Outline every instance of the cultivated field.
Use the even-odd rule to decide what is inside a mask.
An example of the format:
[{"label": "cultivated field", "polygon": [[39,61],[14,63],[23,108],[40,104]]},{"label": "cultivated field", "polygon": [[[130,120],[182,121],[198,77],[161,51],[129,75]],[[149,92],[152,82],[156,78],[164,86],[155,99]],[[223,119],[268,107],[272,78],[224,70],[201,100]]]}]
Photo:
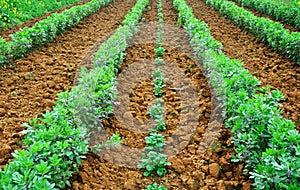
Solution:
[{"label": "cultivated field", "polygon": [[46,0],[39,4],[36,0],[28,1],[26,6],[21,6],[19,1],[0,0],[0,90],[0,190],[35,189],[137,189],[162,190],[167,189],[216,190],[237,189],[284,189],[293,190],[300,189],[300,84],[300,2],[284,2],[265,0],[109,0],[66,0],[51,4]]}]

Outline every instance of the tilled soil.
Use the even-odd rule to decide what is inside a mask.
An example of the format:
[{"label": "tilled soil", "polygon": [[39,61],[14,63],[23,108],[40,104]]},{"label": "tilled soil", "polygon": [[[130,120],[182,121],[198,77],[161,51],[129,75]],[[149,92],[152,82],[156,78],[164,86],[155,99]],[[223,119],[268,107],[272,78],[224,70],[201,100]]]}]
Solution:
[{"label": "tilled soil", "polygon": [[35,25],[35,23],[40,21],[46,18],[56,12],[59,13],[63,12],[64,10],[69,9],[74,6],[76,6],[84,4],[90,1],[91,0],[83,0],[81,1],[76,3],[60,8],[60,9],[49,12],[39,17],[35,18],[32,19],[27,21],[20,25],[17,25],[7,29],[1,30],[0,31],[0,36],[4,38],[6,41],[10,41],[11,39],[11,37],[9,35],[13,34],[21,30],[25,27],[31,27]]},{"label": "tilled soil", "polygon": [[[277,20],[274,18],[270,16],[259,12],[253,9],[249,8],[245,6],[243,6],[244,9],[251,12],[256,16],[258,17],[262,17],[267,18],[275,22],[277,22],[283,25],[284,27],[292,32],[299,32],[300,30],[300,29],[297,28],[292,26],[293,25],[287,24]],[[237,6],[242,7],[241,4],[238,3],[231,0],[233,2],[237,5]]]},{"label": "tilled soil", "polygon": [[0,167],[3,168],[5,164],[12,159],[11,153],[22,148],[22,144],[20,139],[22,136],[19,132],[26,129],[20,125],[43,113],[47,110],[51,110],[56,98],[56,94],[60,92],[65,91],[71,88],[79,65],[89,50],[95,43],[108,35],[118,27],[121,23],[128,10],[136,3],[128,0],[124,1],[119,0],[103,8],[97,13],[87,18],[76,26],[72,27],[61,36],[57,37],[52,43],[45,46],[38,50],[34,51],[25,58],[17,61],[12,65],[7,66],[0,68],[0,86],[1,90],[0,95]]},{"label": "tilled soil", "polygon": [[[120,93],[120,98],[127,98],[128,103],[127,112],[116,112],[108,119],[103,122],[105,130],[100,131],[108,137],[118,131],[124,139],[121,147],[104,150],[98,155],[90,152],[79,168],[79,172],[74,174],[71,181],[73,186],[67,189],[145,189],[148,184],[157,183],[171,189],[251,189],[251,182],[248,177],[242,174],[243,163],[231,163],[231,154],[234,154],[230,131],[223,127],[220,120],[220,111],[218,107],[214,107],[214,92],[210,87],[205,76],[198,64],[202,63],[181,49],[190,50],[188,36],[179,32],[172,32],[169,27],[165,27],[164,47],[166,51],[163,58],[167,63],[167,67],[161,66],[168,80],[163,95],[167,130],[161,133],[166,137],[166,144],[165,154],[170,155],[167,160],[172,163],[167,169],[167,174],[162,177],[155,176],[149,177],[143,177],[144,170],[136,168],[145,144],[144,138],[148,135],[145,123],[150,120],[147,111],[156,98],[153,94],[153,88],[150,69],[155,57],[155,51],[156,27],[148,28],[142,26],[140,34],[133,38],[132,43],[126,50],[127,55],[124,60],[118,76],[121,81],[130,81],[134,79],[140,82],[132,86],[124,82],[119,84],[118,88],[131,90],[128,95]],[[15,150],[21,149],[22,145],[19,132],[24,129],[20,124],[52,108],[56,93],[70,89],[73,85],[77,69],[83,65],[89,65],[92,55],[111,32],[119,26],[125,15],[135,2],[126,0],[113,3],[69,30],[50,44],[18,61],[14,65],[6,66],[0,70],[0,84],[1,88],[0,99],[0,162],[1,168],[12,159],[10,153]],[[208,23],[213,36],[224,44],[223,50],[227,56],[241,60],[245,63],[244,67],[261,80],[263,86],[271,85],[282,90],[286,97],[283,106],[285,110],[284,116],[292,119],[299,125],[299,103],[295,100],[299,92],[299,86],[297,82],[299,78],[299,69],[296,63],[289,62],[273,51],[250,34],[241,30],[230,21],[224,18],[216,11],[205,5],[203,1],[188,0],[189,5],[193,7],[194,13],[198,18]],[[164,23],[173,26],[177,25],[177,13],[170,0],[163,0],[163,7]],[[197,120],[191,121],[194,116],[189,114],[182,97],[193,96],[185,91],[188,86],[193,86],[199,104],[191,99],[188,103],[197,108]],[[157,1],[151,0],[151,8],[143,13],[143,22],[147,25],[157,21]],[[94,141],[104,140],[102,136],[96,134],[90,138]],[[174,73],[178,74],[179,88],[174,80]],[[141,123],[140,128],[132,128],[136,123]],[[192,125],[184,126],[190,122],[197,122],[196,126]],[[135,123],[131,123],[132,116],[136,119]],[[180,117],[186,114],[187,118]]]},{"label": "tilled soil", "polygon": [[[211,115],[219,109],[212,106],[211,91],[205,75],[195,60],[180,49],[185,46],[190,52],[188,36],[170,32],[170,28],[166,28],[165,32],[164,47],[166,51],[163,57],[167,64],[160,67],[165,72],[165,77],[170,79],[164,89],[163,95],[167,130],[161,133],[166,137],[166,147],[164,153],[170,155],[168,161],[172,163],[167,169],[167,174],[162,177],[157,176],[147,177],[142,176],[144,171],[136,167],[141,157],[142,149],[146,144],[144,138],[148,135],[145,123],[149,120],[148,110],[155,100],[153,82],[150,69],[155,58],[155,44],[156,26],[151,29],[141,27],[139,34],[131,40],[135,43],[125,50],[127,55],[124,60],[118,76],[118,89],[122,107],[123,102],[128,101],[128,112],[119,112],[120,109],[116,108],[112,116],[103,122],[105,128],[104,132],[109,136],[117,132],[125,139],[121,147],[105,150],[98,154],[89,153],[81,165],[78,173],[74,174],[72,178],[72,187],[67,189],[145,189],[149,184],[157,183],[171,189],[250,189],[251,181],[242,174],[243,165],[239,163],[230,163],[231,156],[234,152],[231,143],[231,133],[222,127],[218,120],[214,120]],[[181,79],[179,74],[177,78],[185,89],[190,82],[196,92],[199,103],[197,113],[197,127],[189,126],[182,127],[180,123],[182,115],[188,114],[181,99],[185,96],[185,91],[181,93],[181,88],[177,88],[172,73],[182,73],[190,80]],[[177,22],[177,12],[173,8],[171,1],[163,1],[164,23],[175,26]],[[151,0],[151,10],[143,12],[144,24],[149,24],[157,20],[157,4],[156,0]],[[203,140],[212,138],[211,144],[207,145],[203,151]],[[126,89],[130,88],[130,93],[126,94],[121,89]],[[188,103],[196,107],[196,103],[191,99]],[[190,122],[192,115],[190,115],[183,123]],[[210,133],[214,138],[205,136],[206,131]],[[141,80],[137,83],[130,83],[134,79]],[[136,128],[132,128],[136,123],[141,123]],[[94,135],[92,140],[101,138]],[[136,122],[132,122],[132,117],[136,118]],[[152,40],[152,43],[147,43]]]},{"label": "tilled soil", "polygon": [[196,18],[205,22],[208,24],[211,31],[211,35],[223,44],[222,50],[229,58],[241,60],[244,64],[243,67],[249,70],[249,72],[260,80],[262,86],[273,86],[273,89],[278,89],[282,91],[285,97],[284,101],[282,102],[284,111],[283,116],[290,119],[295,122],[296,126],[300,131],[300,102],[298,101],[300,94],[300,69],[299,65],[284,58],[251,34],[234,25],[232,21],[223,17],[220,13],[209,6],[202,0],[187,0],[188,5],[192,8]]}]

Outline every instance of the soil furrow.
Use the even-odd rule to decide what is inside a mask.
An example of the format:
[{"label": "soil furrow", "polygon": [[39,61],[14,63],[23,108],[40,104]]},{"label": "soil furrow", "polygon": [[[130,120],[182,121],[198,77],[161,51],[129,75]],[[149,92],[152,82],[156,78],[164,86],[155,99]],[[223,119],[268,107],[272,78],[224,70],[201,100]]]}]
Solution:
[{"label": "soil furrow", "polygon": [[244,64],[243,67],[249,70],[251,74],[258,78],[261,82],[263,87],[269,85],[275,87],[272,89],[278,89],[282,91],[285,97],[284,101],[282,102],[284,111],[283,116],[294,121],[299,131],[300,129],[300,102],[297,100],[300,95],[300,69],[299,65],[284,58],[251,34],[239,28],[230,20],[223,17],[220,13],[209,6],[202,0],[201,1],[195,0],[187,0],[188,5],[192,8],[196,18],[200,19],[208,24],[211,31],[212,36],[223,44],[223,51],[229,58],[241,60]]},{"label": "soil furrow", "polygon": [[31,53],[23,59],[16,61],[13,65],[5,66],[0,69],[0,86],[1,90],[0,95],[0,165],[1,169],[6,163],[12,159],[11,153],[15,150],[21,149],[22,145],[21,140],[22,136],[19,132],[26,129],[20,125],[43,113],[47,110],[51,110],[56,98],[56,94],[60,92],[65,91],[71,88],[73,84],[74,78],[80,63],[93,45],[116,29],[121,23],[128,11],[133,6],[135,2],[128,0],[124,1],[118,0],[99,11],[99,12],[87,18],[67,31],[62,36],[58,36],[52,43],[42,47],[42,48]]},{"label": "soil furrow", "polygon": [[[285,28],[291,31],[292,32],[299,32],[300,30],[300,29],[297,28],[289,24],[287,24],[277,20],[274,18],[270,16],[259,12],[253,9],[249,8],[245,6],[243,6],[244,9],[251,12],[256,16],[258,17],[262,17],[267,18],[275,22],[277,22],[283,25],[284,27]],[[241,4],[238,3],[231,0],[230,1],[235,3],[237,6],[242,7]]]},{"label": "soil furrow", "polygon": [[72,8],[74,6],[76,6],[84,4],[90,1],[91,0],[82,0],[82,1],[60,8],[60,9],[49,12],[39,17],[35,18],[34,18],[23,23],[24,24],[14,26],[10,28],[6,29],[0,31],[0,36],[4,38],[6,41],[10,41],[11,39],[10,34],[13,34],[21,30],[25,27],[31,27],[35,25],[35,23],[40,21],[46,18],[56,12],[59,13],[63,12],[64,10]]},{"label": "soil furrow", "polygon": [[[74,174],[72,178],[72,187],[68,189],[82,190],[95,189],[146,189],[148,184],[157,183],[171,189],[246,189],[250,189],[251,183],[247,176],[242,175],[243,164],[239,163],[230,163],[231,156],[234,152],[231,142],[231,136],[229,131],[223,128],[215,134],[220,138],[214,140],[208,151],[204,152],[199,152],[201,142],[204,139],[206,130],[209,125],[221,125],[211,118],[212,111],[211,94],[207,80],[196,62],[190,57],[179,49],[185,47],[190,51],[188,35],[184,35],[179,32],[172,32],[169,28],[165,28],[164,39],[164,48],[166,49],[163,59],[176,67],[190,79],[197,93],[200,104],[198,122],[194,133],[189,132],[189,128],[183,129],[179,135],[174,132],[179,126],[180,115],[183,111],[181,100],[177,91],[172,88],[173,86],[168,81],[163,97],[167,116],[165,117],[167,125],[167,130],[161,134],[167,137],[167,147],[165,150],[165,154],[177,149],[183,150],[176,155],[169,157],[169,161],[173,164],[168,169],[168,173],[162,177],[155,176],[151,177],[143,177],[143,170],[135,168],[141,156],[137,150],[131,148],[137,148],[142,149],[145,145],[144,137],[148,134],[136,132],[138,130],[130,130],[127,125],[119,121],[116,115],[121,113],[116,113],[103,123],[105,127],[105,132],[109,135],[119,132],[124,139],[123,145],[130,148],[124,152],[123,147],[108,150],[104,150],[98,155],[91,153],[87,154],[87,159],[83,160],[78,173]],[[144,30],[141,26],[139,35],[135,36],[132,40],[136,45],[129,46],[126,51],[127,55],[124,60],[120,72],[119,77],[124,71],[128,81],[132,78],[139,78],[139,71],[147,75],[148,70],[143,70],[143,67],[147,69],[149,64],[154,64],[150,61],[155,59],[155,43],[147,43],[147,39],[156,39],[156,26],[151,30]],[[130,114],[142,123],[141,128],[143,127],[143,122],[149,119],[147,112],[153,101],[156,98],[153,93],[153,82],[150,77],[149,79],[141,80],[136,86],[131,86],[132,90],[129,96],[129,111],[121,114],[124,120],[128,122]],[[172,4],[172,1],[163,1],[163,7],[164,23],[176,27],[177,21],[177,13]],[[143,13],[142,17],[145,25],[157,21],[157,2],[154,0],[150,1],[152,9]],[[167,72],[172,73],[176,73],[179,71],[170,66]],[[137,67],[134,73],[126,72],[129,68],[135,66]],[[126,82],[118,85],[120,85],[127,89],[130,86]],[[183,146],[182,149],[178,147],[175,141],[180,141],[179,146]],[[119,90],[119,97],[124,95]],[[171,75],[165,74],[166,79]],[[143,66],[136,66],[137,62]],[[128,76],[129,73],[134,75]]]}]

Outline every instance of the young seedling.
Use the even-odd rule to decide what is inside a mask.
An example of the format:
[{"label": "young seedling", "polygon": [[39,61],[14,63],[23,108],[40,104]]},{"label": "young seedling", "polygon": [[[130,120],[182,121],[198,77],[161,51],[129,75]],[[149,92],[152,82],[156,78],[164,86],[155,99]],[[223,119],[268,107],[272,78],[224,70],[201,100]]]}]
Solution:
[{"label": "young seedling", "polygon": [[141,164],[138,165],[138,168],[144,168],[147,170],[143,173],[147,178],[147,176],[154,175],[153,172],[156,171],[156,174],[160,176],[162,176],[166,174],[167,173],[166,166],[167,166],[171,164],[170,162],[167,162],[167,156],[161,153],[153,151],[151,151],[146,154],[147,155],[142,155]]},{"label": "young seedling", "polygon": [[163,92],[163,88],[166,87],[166,82],[165,84],[166,79],[164,78],[163,73],[159,68],[158,70],[154,70],[152,73],[152,77],[154,78],[154,85],[155,89],[154,90],[154,94],[157,96],[162,96]]},{"label": "young seedling", "polygon": [[161,105],[164,103],[163,99],[160,98],[156,100],[155,104],[151,106],[148,112],[148,114],[149,114],[151,118],[155,119],[159,119],[162,115],[163,117],[163,107]]},{"label": "young seedling", "polygon": [[155,49],[155,52],[158,57],[162,57],[165,51],[166,50],[162,47],[159,47]]},{"label": "young seedling", "polygon": [[101,152],[103,148],[104,148],[108,150],[111,148],[116,147],[121,145],[124,139],[120,137],[120,135],[121,134],[117,133],[113,135],[107,140],[107,141],[102,144],[98,144],[93,146],[91,146],[91,150],[95,153],[96,153],[96,154]]},{"label": "young seedling", "polygon": [[166,190],[168,189],[162,186],[159,186],[155,183],[151,185],[148,185],[146,190]]},{"label": "young seedling", "polygon": [[163,150],[164,145],[165,147],[165,141],[164,136],[160,134],[155,131],[154,131],[149,134],[151,135],[145,138],[147,146],[146,146],[144,150],[147,151],[151,151],[162,152]]},{"label": "young seedling", "polygon": [[156,58],[155,60],[155,64],[158,66],[160,66],[164,64],[165,64],[164,60],[160,58]]}]

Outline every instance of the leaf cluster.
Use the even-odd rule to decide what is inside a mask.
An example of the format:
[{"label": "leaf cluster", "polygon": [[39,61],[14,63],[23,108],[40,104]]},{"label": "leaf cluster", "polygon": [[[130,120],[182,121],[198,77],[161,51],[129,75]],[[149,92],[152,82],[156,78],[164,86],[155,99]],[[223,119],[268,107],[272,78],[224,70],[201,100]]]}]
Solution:
[{"label": "leaf cluster", "polygon": [[144,150],[147,151],[151,151],[162,152],[163,150],[164,145],[165,147],[165,140],[164,136],[158,133],[156,132],[158,131],[154,131],[152,132],[151,132],[149,136],[145,138],[147,145]]},{"label": "leaf cluster", "polygon": [[154,94],[159,97],[162,96],[163,92],[163,88],[166,87],[166,78],[164,78],[163,72],[159,69],[152,71],[152,76],[154,80]]},{"label": "leaf cluster", "polygon": [[146,190],[166,190],[168,189],[162,186],[158,186],[157,183],[155,183],[151,185],[148,185]]},{"label": "leaf cluster", "polygon": [[156,171],[156,174],[160,176],[162,176],[166,174],[167,170],[166,171],[166,166],[170,165],[172,163],[168,162],[167,161],[167,156],[159,152],[151,151],[146,154],[148,155],[143,155],[141,160],[141,164],[138,165],[138,168],[144,168],[147,170],[144,172],[144,176],[148,176],[153,175],[153,172]]},{"label": "leaf cluster", "polygon": [[166,123],[164,121],[164,110],[161,104],[163,104],[163,99],[159,98],[160,99],[157,99],[155,104],[152,106],[150,108],[148,112],[148,113],[153,120],[154,118],[155,123],[154,125],[158,131],[162,131],[166,129]]},{"label": "leaf cluster", "polygon": [[155,64],[158,66],[160,66],[164,64],[165,64],[164,60],[160,58],[156,58],[155,60]]}]

